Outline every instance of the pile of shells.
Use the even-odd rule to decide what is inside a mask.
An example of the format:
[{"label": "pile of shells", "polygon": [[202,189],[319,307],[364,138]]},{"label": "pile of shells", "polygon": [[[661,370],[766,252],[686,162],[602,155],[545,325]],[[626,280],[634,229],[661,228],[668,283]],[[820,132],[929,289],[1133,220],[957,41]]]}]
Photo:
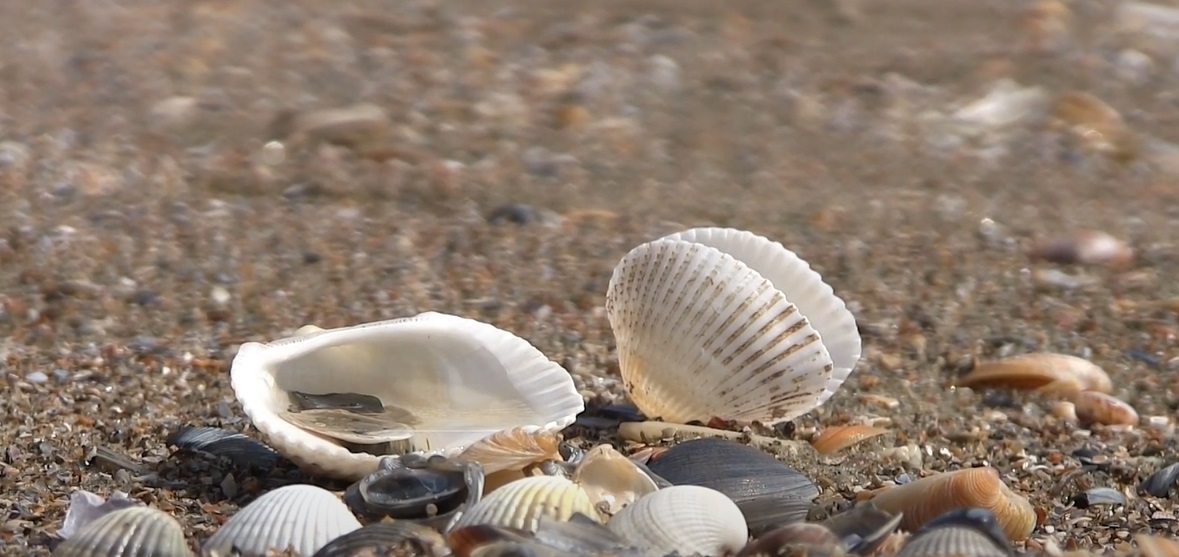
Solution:
[{"label": "pile of shells", "polygon": [[[335,557],[381,554],[416,555],[830,555],[896,553],[907,556],[1006,555],[1037,526],[1037,512],[1028,500],[1008,487],[1000,469],[985,467],[940,472],[901,485],[863,492],[824,521],[807,521],[821,492],[811,478],[759,448],[790,443],[763,432],[818,408],[838,391],[860,359],[861,343],[853,315],[810,265],[776,242],[739,230],[700,227],[637,246],[620,260],[606,292],[606,311],[615,334],[621,377],[640,416],[618,427],[620,438],[646,442],[670,429],[702,438],[649,446],[628,455],[613,444],[599,444],[585,451],[564,443],[561,434],[586,408],[568,373],[520,337],[482,322],[437,313],[329,330],[309,326],[280,341],[243,344],[232,365],[232,384],[241,405],[267,444],[239,434],[204,428],[181,430],[169,440],[174,446],[249,463],[286,457],[309,472],[352,483],[342,494],[309,484],[288,485],[262,495],[233,516],[199,547],[205,557],[284,555]],[[191,555],[178,522],[164,512],[139,505],[90,506],[74,516],[70,533],[54,554],[76,556]],[[980,365],[958,383],[964,386],[1006,385],[1072,395],[1078,418],[1103,423],[1132,423],[1108,416],[1117,409],[1107,374],[1089,362],[1066,355],[1036,354]],[[886,431],[872,425],[830,427],[801,449],[828,455]]]}]

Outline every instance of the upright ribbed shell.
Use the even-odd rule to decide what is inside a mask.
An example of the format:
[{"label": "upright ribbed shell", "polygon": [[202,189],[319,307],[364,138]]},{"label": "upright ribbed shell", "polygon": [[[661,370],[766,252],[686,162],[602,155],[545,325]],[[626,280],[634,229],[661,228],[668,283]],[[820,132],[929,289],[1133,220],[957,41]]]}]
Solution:
[{"label": "upright ribbed shell", "polygon": [[557,476],[534,476],[514,481],[492,492],[462,515],[452,529],[484,524],[510,527],[535,532],[542,515],[561,521],[568,521],[576,512],[595,518],[599,516],[588,495],[580,486],[565,478]]},{"label": "upright ribbed shell", "polygon": [[325,489],[305,484],[297,484],[283,487],[265,494],[237,513],[204,544],[202,552],[203,557],[228,557],[235,547],[243,557],[264,557],[268,550],[293,548],[297,555],[310,556],[332,540],[361,527],[360,523],[338,497]]},{"label": "upright ribbed shell", "polygon": [[135,506],[114,511],[95,520],[57,547],[53,553],[54,557],[191,557],[192,553],[188,547],[182,527],[173,517],[159,510],[142,506]]},{"label": "upright ribbed shell", "polygon": [[681,555],[725,555],[737,551],[747,543],[748,533],[745,517],[734,502],[718,491],[700,486],[684,485],[668,487],[645,496],[623,509],[607,523],[607,527],[631,544],[659,555],[677,552]]},{"label": "upright ribbed shell", "polygon": [[949,555],[965,557],[1006,557],[1011,554],[1006,548],[998,546],[992,538],[972,527],[960,525],[950,525],[920,533],[909,541],[898,554],[898,557],[941,557]]}]

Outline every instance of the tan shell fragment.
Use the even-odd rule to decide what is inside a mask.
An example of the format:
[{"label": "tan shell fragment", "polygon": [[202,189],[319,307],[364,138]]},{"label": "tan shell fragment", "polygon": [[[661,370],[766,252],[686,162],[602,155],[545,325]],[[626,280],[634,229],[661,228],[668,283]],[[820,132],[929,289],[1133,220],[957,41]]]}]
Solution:
[{"label": "tan shell fragment", "polygon": [[1172,540],[1163,536],[1144,534],[1136,534],[1133,539],[1137,544],[1141,554],[1145,557],[1174,557],[1179,556],[1179,541]]},{"label": "tan shell fragment", "polygon": [[562,439],[560,432],[545,430],[535,427],[516,427],[491,434],[487,437],[470,445],[459,454],[458,459],[479,462],[487,474],[503,471],[520,470],[530,465],[552,459],[561,460],[559,445]]},{"label": "tan shell fragment", "polygon": [[1137,425],[1139,421],[1139,416],[1136,410],[1126,402],[1107,394],[1093,391],[1085,391],[1077,394],[1074,398],[1076,416],[1082,424],[1123,425]]},{"label": "tan shell fragment", "polygon": [[864,441],[878,436],[888,432],[889,430],[862,424],[857,425],[837,426],[826,428],[811,441],[812,446],[821,454],[828,455],[836,453]]},{"label": "tan shell fragment", "polygon": [[641,470],[628,458],[609,445],[603,444],[589,450],[574,472],[572,480],[584,489],[597,510],[605,518],[615,515],[624,508],[640,498],[659,489],[653,479]]},{"label": "tan shell fragment", "polygon": [[965,387],[991,387],[998,386],[1050,392],[1067,392],[1096,391],[1107,393],[1112,392],[1112,381],[1103,369],[1087,360],[1070,355],[1051,353],[1032,353],[979,364],[968,374],[958,380],[957,385]]},{"label": "tan shell fragment", "polygon": [[983,508],[993,512],[1009,540],[1018,541],[1026,539],[1031,533],[1036,523],[1036,513],[1030,502],[1026,498],[1011,491],[1001,479],[998,471],[993,467],[963,469],[927,477],[908,484],[882,489],[872,493],[868,497],[878,509],[891,513],[905,513],[899,528],[913,532],[929,521],[951,510],[974,507]]}]

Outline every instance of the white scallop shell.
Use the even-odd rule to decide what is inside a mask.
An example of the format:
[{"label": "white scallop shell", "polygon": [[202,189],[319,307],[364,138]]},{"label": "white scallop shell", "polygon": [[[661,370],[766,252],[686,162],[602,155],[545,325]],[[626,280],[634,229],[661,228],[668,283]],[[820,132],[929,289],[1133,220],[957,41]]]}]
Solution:
[{"label": "white scallop shell", "polygon": [[728,254],[752,268],[775,285],[809,322],[818,333],[832,360],[834,368],[818,404],[826,402],[841,386],[853,371],[862,354],[862,340],[854,317],[844,302],[810,265],[780,243],[750,232],[735,229],[706,227],[693,229],[667,236],[667,238],[704,244]]},{"label": "white scallop shell", "polygon": [[[624,256],[614,271],[607,294],[606,310],[616,339],[622,377],[634,403],[649,417],[682,423],[718,419],[772,423],[806,414],[830,397],[850,373],[860,355],[860,341],[853,318],[839,298],[805,262],[776,243],[748,232],[726,229],[694,229],[640,245]],[[814,312],[828,336],[817,330],[803,309]],[[797,294],[798,302],[790,301],[779,285]],[[839,370],[828,347],[838,348]],[[758,269],[766,269],[774,279],[762,275]]]},{"label": "white scallop shell", "polygon": [[202,557],[265,557],[268,551],[293,549],[296,555],[310,556],[332,540],[361,527],[359,522],[340,499],[330,491],[309,484],[295,484],[282,487],[261,496],[234,515],[202,546]]},{"label": "white scallop shell", "polygon": [[668,487],[645,496],[623,509],[607,523],[607,527],[627,541],[654,554],[663,555],[677,552],[681,555],[728,555],[742,548],[748,540],[748,529],[744,515],[733,501],[720,492],[700,486],[682,485]]},{"label": "white scallop shell", "polygon": [[56,548],[52,554],[56,557],[191,557],[192,553],[189,548],[182,528],[179,522],[168,514],[153,508],[142,506],[131,506],[105,514],[87,525]]},{"label": "white scallop shell", "polygon": [[561,476],[533,476],[514,481],[493,491],[465,512],[456,520],[451,529],[483,524],[510,527],[535,532],[542,515],[561,521],[568,521],[577,512],[599,520],[598,514],[585,491],[575,483]]},{"label": "white scallop shell", "polygon": [[[277,450],[303,467],[324,475],[355,480],[377,469],[379,456],[347,449],[342,441],[372,444],[374,439],[398,442],[404,446],[386,452],[426,452],[452,456],[470,444],[501,430],[525,425],[552,432],[570,425],[585,406],[568,372],[519,336],[482,322],[451,315],[429,312],[412,317],[326,330],[304,326],[299,335],[268,343],[244,343],[233,361],[231,375],[236,396],[253,423]],[[356,393],[376,397],[399,414],[387,424],[362,414],[349,414],[349,426],[358,431],[367,428],[358,439],[337,428],[329,435],[324,433],[336,426],[324,425],[313,432],[308,424],[296,425],[288,413],[290,390],[313,394]]]}]

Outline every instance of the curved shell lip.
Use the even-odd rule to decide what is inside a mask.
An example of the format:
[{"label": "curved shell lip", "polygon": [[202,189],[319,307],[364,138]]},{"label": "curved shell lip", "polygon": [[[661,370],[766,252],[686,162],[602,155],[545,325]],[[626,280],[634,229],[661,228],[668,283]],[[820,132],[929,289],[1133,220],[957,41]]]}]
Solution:
[{"label": "curved shell lip", "polygon": [[[532,413],[547,417],[539,424],[521,423],[514,426],[527,429],[557,431],[569,426],[584,409],[584,401],[567,372],[524,339],[490,324],[458,316],[427,311],[411,317],[380,321],[327,330],[303,328],[304,333],[268,342],[249,342],[242,344],[231,365],[231,381],[236,397],[253,424],[274,448],[300,466],[331,477],[358,479],[376,470],[381,456],[360,452],[354,452],[330,438],[299,427],[281,418],[275,394],[282,392],[275,376],[276,366],[315,351],[356,342],[379,339],[395,328],[408,327],[422,335],[425,342],[454,339],[486,351],[489,345],[500,343],[509,345],[507,356],[521,357],[525,365],[510,371],[524,380],[535,379],[524,395],[535,401],[547,396],[550,403],[542,407],[533,404]],[[411,451],[453,457],[471,443],[498,430],[495,426],[486,431],[473,431],[468,442]],[[468,333],[468,338],[456,337]]]},{"label": "curved shell lip", "polygon": [[816,331],[828,351],[834,366],[825,391],[820,395],[817,405],[821,405],[834,395],[854,370],[862,355],[862,340],[854,317],[846,303],[808,262],[779,242],[748,231],[732,228],[710,227],[698,227],[665,236],[664,239],[701,243],[734,257],[767,279],[793,303]]}]

